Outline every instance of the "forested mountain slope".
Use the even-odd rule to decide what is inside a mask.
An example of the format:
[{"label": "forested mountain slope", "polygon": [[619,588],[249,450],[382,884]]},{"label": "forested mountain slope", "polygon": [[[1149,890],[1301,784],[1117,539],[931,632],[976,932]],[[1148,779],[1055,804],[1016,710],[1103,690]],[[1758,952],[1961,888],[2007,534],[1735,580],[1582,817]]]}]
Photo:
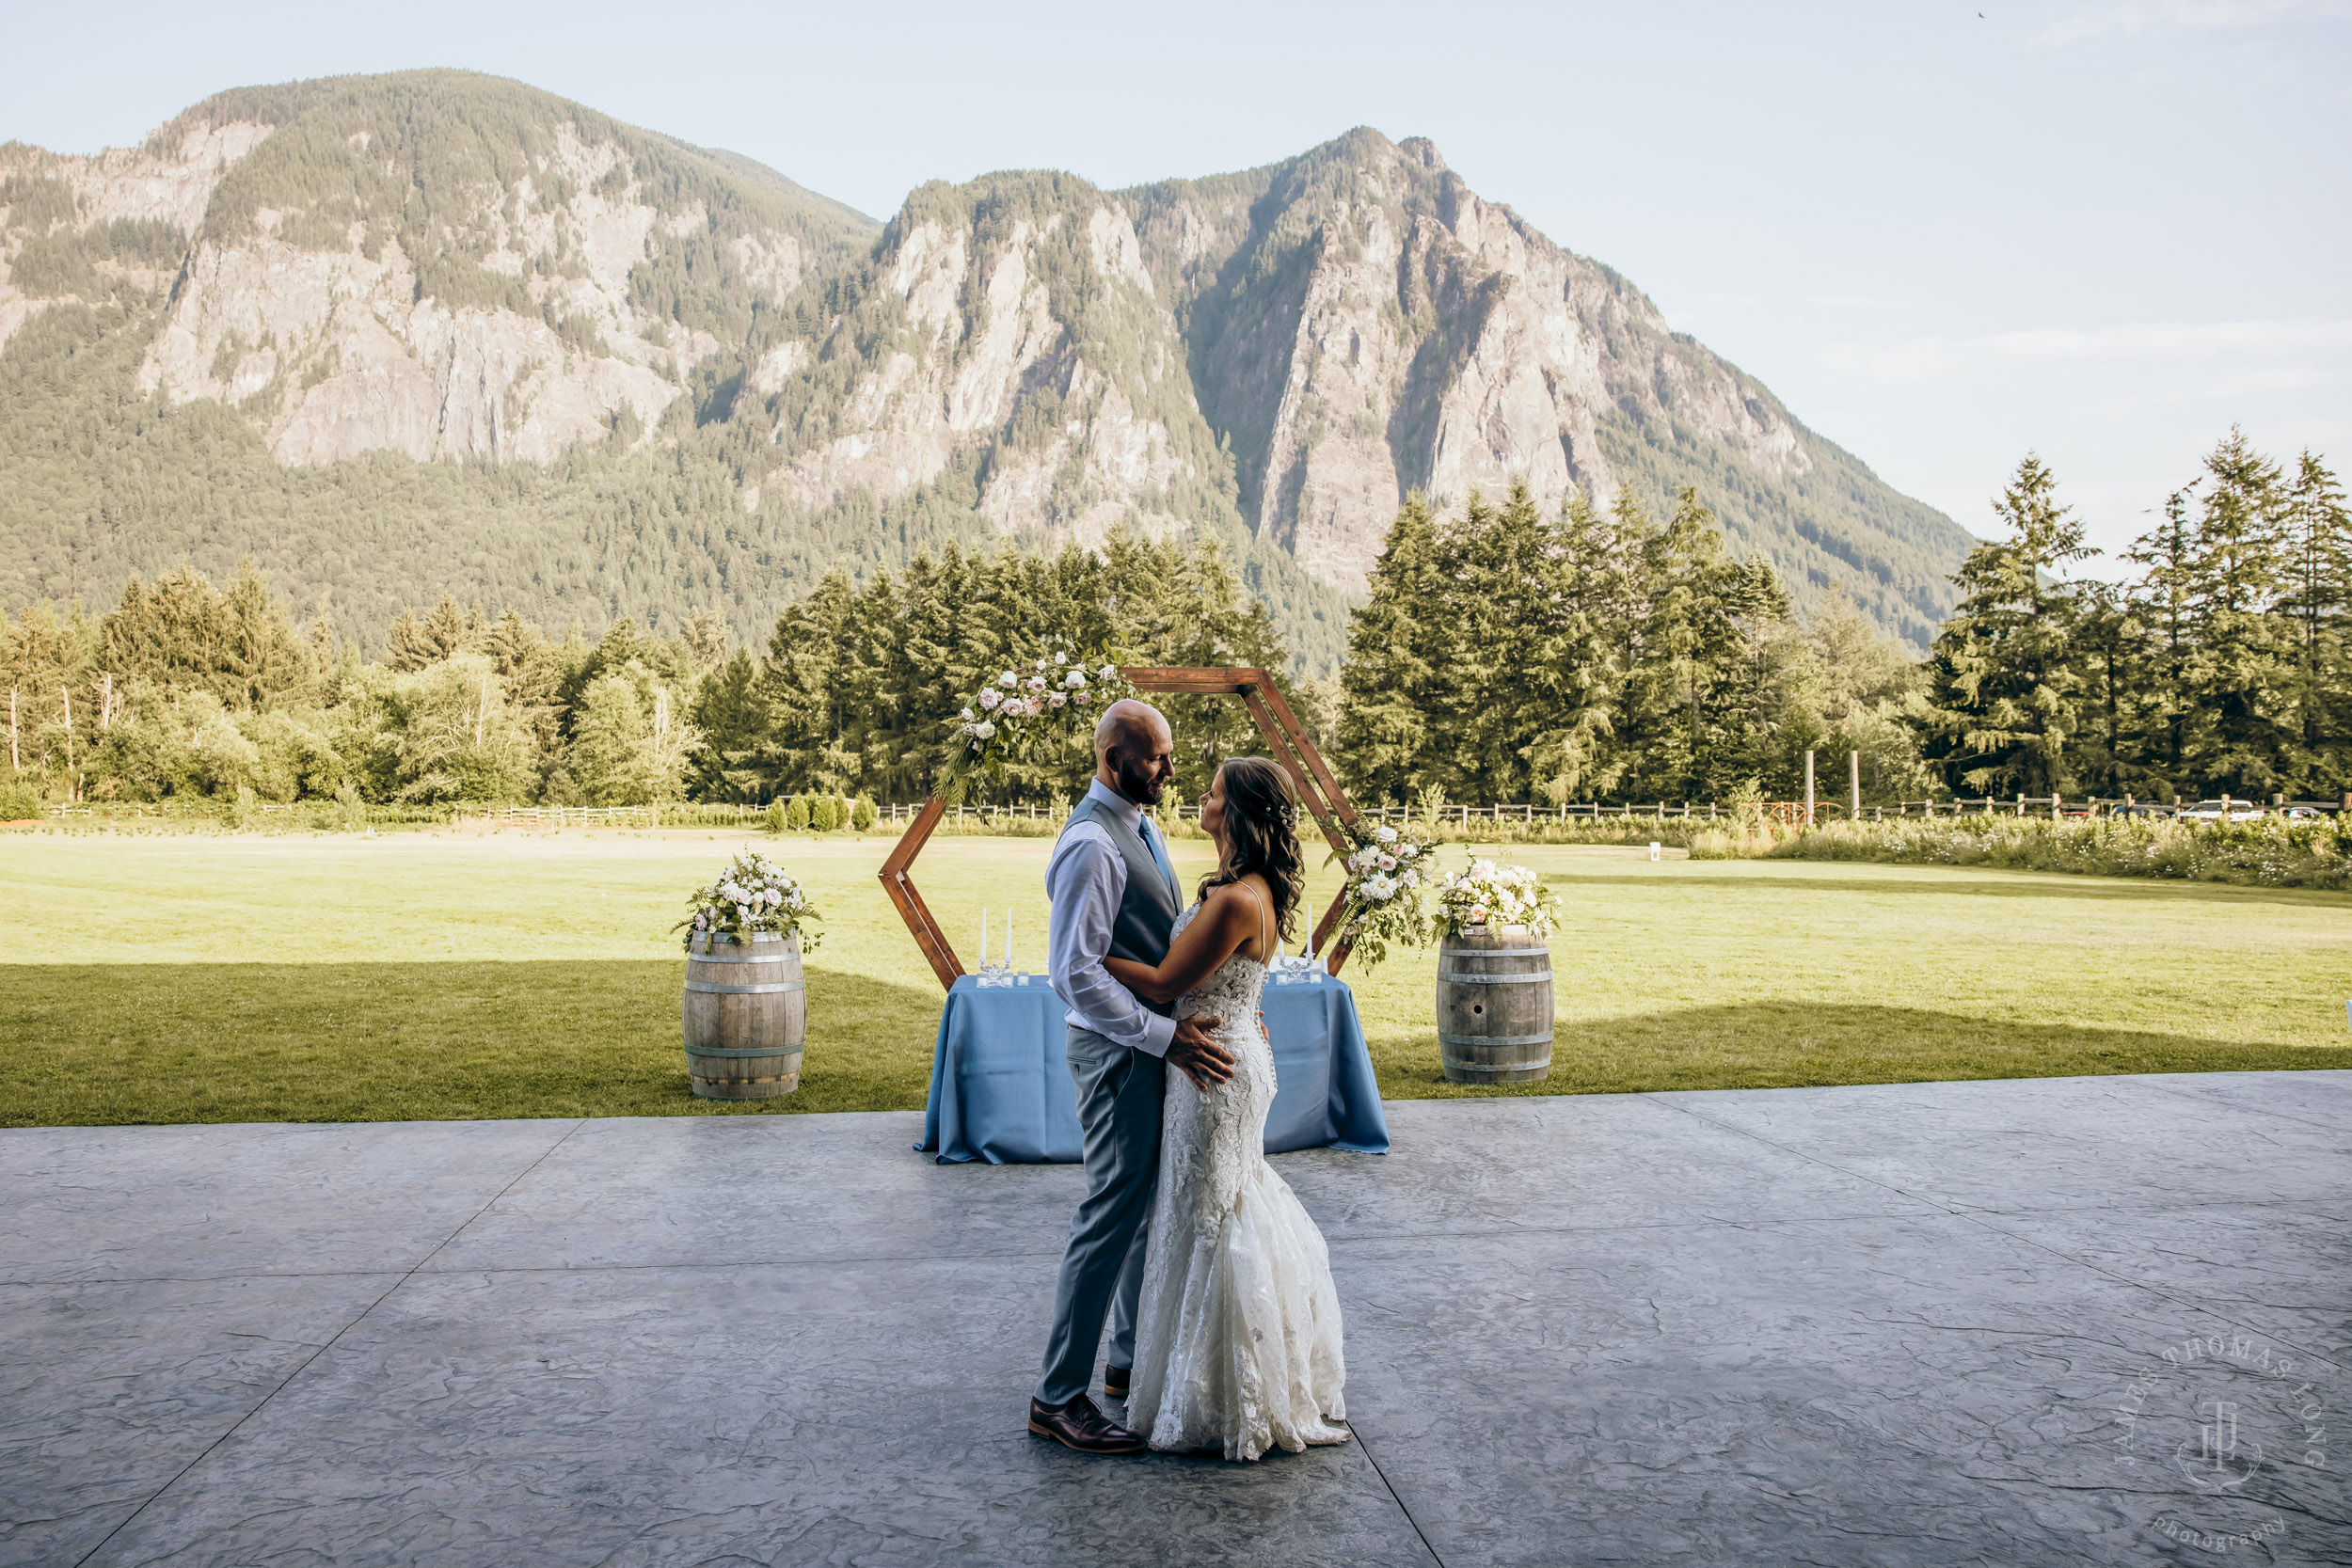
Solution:
[{"label": "forested mountain slope", "polygon": [[231,91],[196,106],[137,148],[81,158],[0,147],[0,602],[115,594],[185,560],[220,577],[249,556],[306,606],[327,594],[338,626],[378,647],[397,607],[443,594],[593,632],[621,613],[664,627],[707,606],[752,640],[835,563],[865,574],[954,540],[1092,541],[1116,523],[1223,538],[1305,671],[1327,673],[1343,644],[1345,610],[1406,491],[1454,499],[1524,477],[1549,507],[1572,484],[1604,496],[1626,484],[1653,500],[1695,483],[1740,551],[1772,560],[1800,600],[1838,584],[1892,633],[1925,643],[1967,536],[1797,423],[1759,385],[1666,326],[1639,291],[1473,195],[1427,145],[1360,131],[1266,170],[1109,193],[1068,174],[1016,173],[919,188],[885,227],[747,159],[629,127],[523,85],[462,72],[424,71]]}]

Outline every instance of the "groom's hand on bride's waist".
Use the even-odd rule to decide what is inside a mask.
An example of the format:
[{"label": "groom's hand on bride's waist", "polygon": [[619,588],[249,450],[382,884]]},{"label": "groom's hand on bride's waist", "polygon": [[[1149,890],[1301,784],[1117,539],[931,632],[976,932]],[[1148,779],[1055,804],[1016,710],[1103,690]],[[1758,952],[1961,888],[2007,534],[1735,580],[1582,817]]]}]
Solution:
[{"label": "groom's hand on bride's waist", "polygon": [[1213,1018],[1191,1017],[1178,1022],[1165,1059],[1181,1069],[1204,1092],[1231,1078],[1234,1065],[1232,1056],[1216,1042],[1215,1033],[1220,1022]]}]

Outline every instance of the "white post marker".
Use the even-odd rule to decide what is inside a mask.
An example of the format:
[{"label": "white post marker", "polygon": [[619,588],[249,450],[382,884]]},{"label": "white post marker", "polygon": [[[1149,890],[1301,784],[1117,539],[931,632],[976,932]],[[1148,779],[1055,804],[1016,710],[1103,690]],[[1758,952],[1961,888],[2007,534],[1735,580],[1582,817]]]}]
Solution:
[{"label": "white post marker", "polygon": [[1660,862],[1661,858],[1661,845],[1660,841],[1651,841],[1648,847],[1650,860],[1654,863]]}]

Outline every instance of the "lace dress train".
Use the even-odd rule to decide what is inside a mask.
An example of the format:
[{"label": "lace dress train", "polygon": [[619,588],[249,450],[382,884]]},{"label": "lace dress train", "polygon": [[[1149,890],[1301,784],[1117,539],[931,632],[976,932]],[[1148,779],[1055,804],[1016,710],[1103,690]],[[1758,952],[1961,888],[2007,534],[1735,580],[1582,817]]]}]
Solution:
[{"label": "lace dress train", "polygon": [[[1161,1450],[1220,1449],[1228,1460],[1255,1460],[1273,1446],[1292,1451],[1348,1440],[1342,1392],[1344,1377],[1341,1318],[1324,1239],[1287,1184],[1263,1158],[1264,1130],[1276,1085],[1271,1049],[1256,1016],[1266,970],[1237,952],[1200,988],[1179,1002],[1177,1015],[1219,1018],[1219,1037],[1236,1056],[1233,1077],[1205,1095],[1182,1074],[1170,1072],[1164,1105],[1161,1164],[1148,1241],[1126,1423]],[[1179,918],[1178,931],[1199,912],[1198,904]]]}]

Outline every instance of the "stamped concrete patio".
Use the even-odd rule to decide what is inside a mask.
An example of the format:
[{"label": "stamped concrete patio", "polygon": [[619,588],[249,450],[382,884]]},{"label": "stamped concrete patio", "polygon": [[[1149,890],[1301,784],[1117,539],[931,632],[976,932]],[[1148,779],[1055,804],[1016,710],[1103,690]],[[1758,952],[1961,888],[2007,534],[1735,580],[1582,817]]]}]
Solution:
[{"label": "stamped concrete patio", "polygon": [[1391,1104],[1392,1155],[1294,1154],[1278,1163],[1327,1232],[1347,1317],[1355,1445],[1238,1467],[1196,1458],[1088,1460],[1025,1435],[1021,1424],[1078,1172],[1070,1167],[939,1167],[914,1153],[915,1115],[0,1131],[0,1561],[24,1564],[1325,1563],[2011,1564],[2352,1560],[2352,1074],[2312,1071]]}]

